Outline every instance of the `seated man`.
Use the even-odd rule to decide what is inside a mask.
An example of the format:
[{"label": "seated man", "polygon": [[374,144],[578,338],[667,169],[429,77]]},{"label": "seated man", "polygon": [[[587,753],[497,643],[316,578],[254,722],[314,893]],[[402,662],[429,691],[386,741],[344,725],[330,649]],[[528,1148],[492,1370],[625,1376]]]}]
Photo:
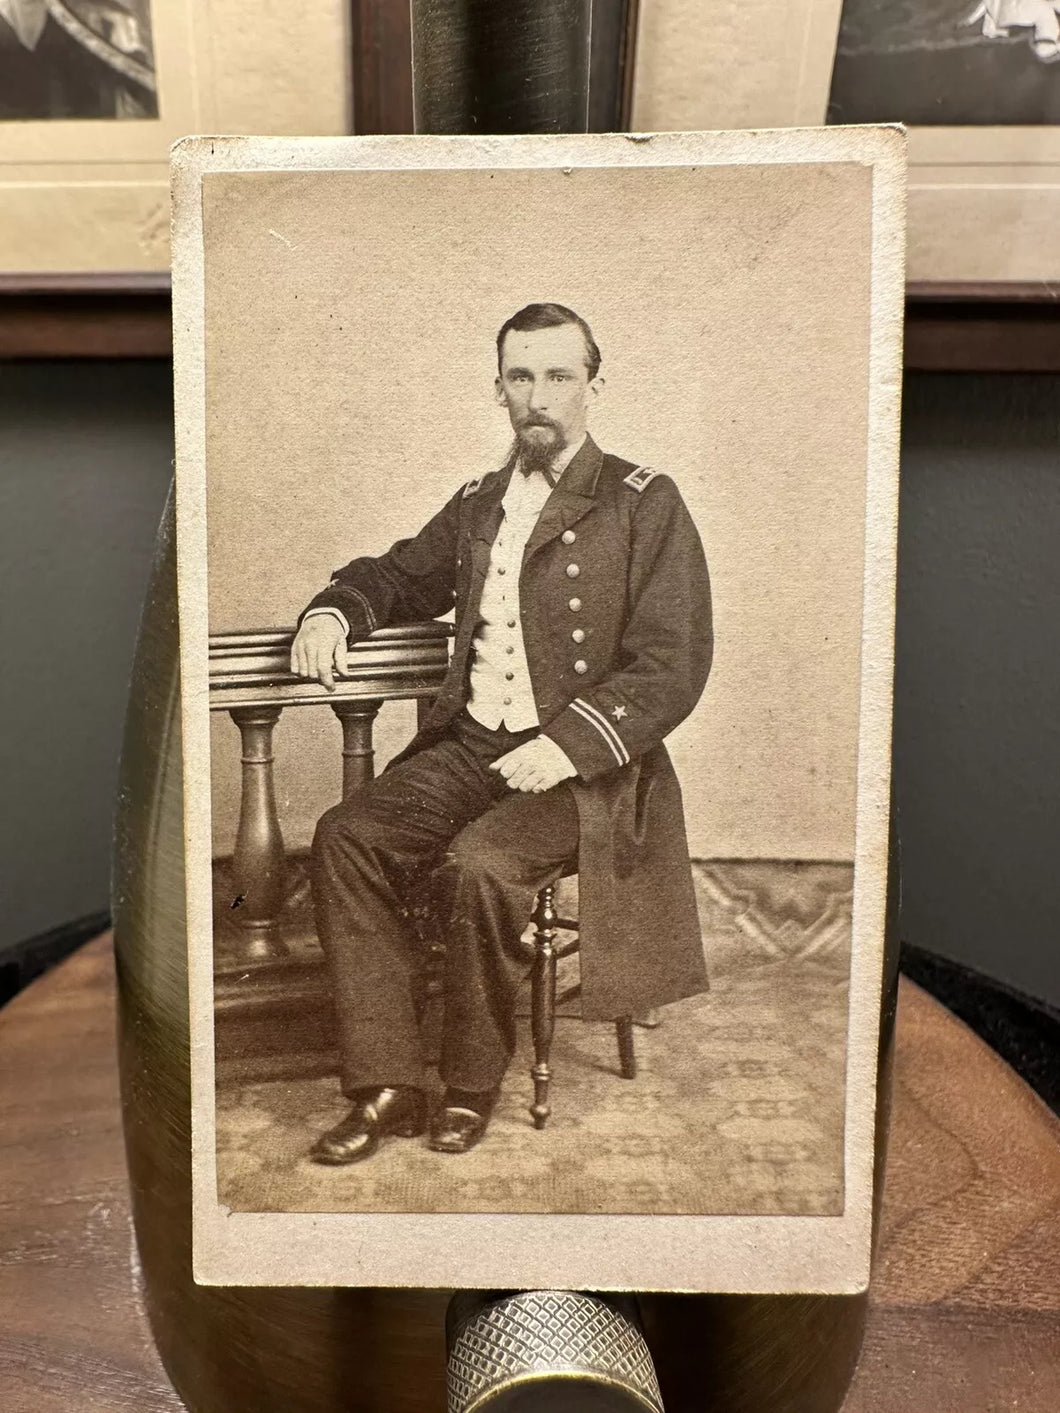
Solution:
[{"label": "seated man", "polygon": [[[587,433],[588,411],[602,389],[599,352],[586,321],[560,304],[531,304],[508,320],[498,334],[497,400],[509,415],[516,439],[504,468],[465,484],[414,538],[399,541],[382,557],[354,559],[304,611],[292,649],[291,671],[333,687],[350,645],[378,628],[436,617],[455,607],[455,650],[441,691],[413,742],[370,786],[323,815],[313,844],[311,874],[318,933],[332,976],[339,1025],[342,1087],[354,1107],[311,1151],[318,1162],[343,1165],[369,1157],[386,1136],[428,1135],[435,1151],[463,1154],[482,1138],[515,1045],[515,995],[527,965],[519,946],[537,891],[578,865],[583,1008],[588,1018],[613,1019],[702,992],[707,985],[679,788],[662,740],[696,706],[713,656],[710,589],[701,540],[676,486],[666,477],[599,450]],[[420,949],[405,906],[409,886],[428,875],[446,938],[441,1076],[446,1095],[432,1117],[414,999]]]}]

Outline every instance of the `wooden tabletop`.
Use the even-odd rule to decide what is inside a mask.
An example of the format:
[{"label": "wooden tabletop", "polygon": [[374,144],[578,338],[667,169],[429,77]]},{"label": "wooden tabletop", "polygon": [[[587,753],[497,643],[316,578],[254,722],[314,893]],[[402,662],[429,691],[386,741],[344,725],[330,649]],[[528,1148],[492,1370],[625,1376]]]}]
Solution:
[{"label": "wooden tabletop", "polygon": [[[917,988],[903,982],[899,1006],[894,1104],[881,1242],[864,1352],[843,1413],[1055,1413],[1060,1407],[1060,1125],[1029,1089],[964,1026]],[[115,1054],[113,970],[108,939],[97,939],[0,1011],[0,1408],[6,1413],[177,1413],[184,1407],[170,1387],[154,1350],[138,1297],[136,1259],[124,1169]]]}]

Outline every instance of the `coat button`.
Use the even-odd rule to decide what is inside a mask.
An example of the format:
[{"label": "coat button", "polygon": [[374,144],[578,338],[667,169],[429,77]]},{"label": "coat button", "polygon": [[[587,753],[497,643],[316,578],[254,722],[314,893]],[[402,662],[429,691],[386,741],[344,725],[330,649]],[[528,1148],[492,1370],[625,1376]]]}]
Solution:
[{"label": "coat button", "polygon": [[571,636],[572,640],[576,643],[582,643],[585,638],[585,631],[579,628],[572,631]]},{"label": "coat button", "polygon": [[506,574],[506,567],[502,565],[497,567],[496,573],[502,576]]},{"label": "coat button", "polygon": [[576,540],[576,533],[572,530],[569,529],[564,531],[561,537],[563,543],[567,545],[573,544]]},{"label": "coat button", "polygon": [[582,675],[588,671],[588,664],[583,660],[577,660],[574,664],[574,670],[577,674]]},{"label": "coat button", "polygon": [[573,579],[578,577],[580,573],[580,567],[575,563],[571,563],[566,568],[566,573],[568,577]]},{"label": "coat button", "polygon": [[513,617],[507,620],[507,627],[514,630],[517,625],[516,621]]},{"label": "coat button", "polygon": [[505,679],[508,681],[513,681],[515,675],[513,671],[507,671],[505,674]]},{"label": "coat button", "polygon": [[576,612],[580,611],[582,607],[582,601],[576,597],[569,600],[569,608],[572,612]]}]

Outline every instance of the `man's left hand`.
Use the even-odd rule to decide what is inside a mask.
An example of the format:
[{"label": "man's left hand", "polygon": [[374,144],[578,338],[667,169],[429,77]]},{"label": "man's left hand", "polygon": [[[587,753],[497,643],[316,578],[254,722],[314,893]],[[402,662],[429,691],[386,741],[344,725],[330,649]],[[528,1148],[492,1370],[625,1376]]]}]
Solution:
[{"label": "man's left hand", "polygon": [[510,788],[524,792],[544,792],[564,780],[576,776],[577,771],[563,750],[548,737],[542,735],[531,740],[504,755],[490,765],[490,769],[498,771],[505,779]]}]

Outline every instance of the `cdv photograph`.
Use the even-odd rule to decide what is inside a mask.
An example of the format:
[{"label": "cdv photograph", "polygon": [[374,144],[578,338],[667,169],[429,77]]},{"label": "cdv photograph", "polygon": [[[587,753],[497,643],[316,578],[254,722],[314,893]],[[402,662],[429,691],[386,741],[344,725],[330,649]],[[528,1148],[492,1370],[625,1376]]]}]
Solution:
[{"label": "cdv photograph", "polygon": [[199,1280],[238,1282],[730,1289],[859,1289],[867,1277],[887,840],[898,397],[902,303],[902,141],[897,130],[506,139],[190,140],[174,153],[177,493],[194,1090],[196,1263]]}]

